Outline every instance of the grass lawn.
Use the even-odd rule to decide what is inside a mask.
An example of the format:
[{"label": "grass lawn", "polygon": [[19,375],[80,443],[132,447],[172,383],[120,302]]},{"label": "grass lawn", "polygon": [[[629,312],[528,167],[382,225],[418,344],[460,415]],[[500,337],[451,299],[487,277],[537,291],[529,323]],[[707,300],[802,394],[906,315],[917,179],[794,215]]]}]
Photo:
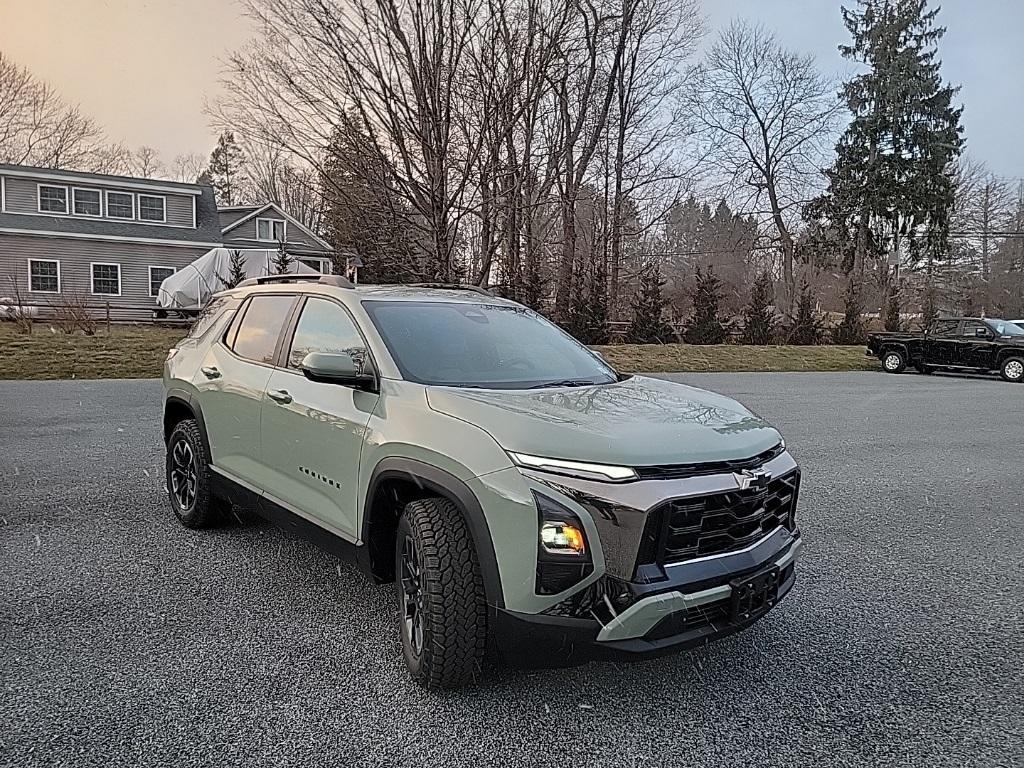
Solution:
[{"label": "grass lawn", "polygon": [[596,347],[612,365],[622,372],[737,372],[748,371],[771,372],[796,371],[838,371],[879,370],[878,361],[865,356],[865,348],[861,346],[768,346],[667,344],[663,345],[624,345]]},{"label": "grass lawn", "polygon": [[[31,335],[17,333],[12,323],[0,323],[0,379],[42,379],[151,378],[160,376],[167,350],[186,333],[182,328],[139,326],[115,326],[108,332],[100,330],[93,336],[55,332],[46,323],[37,323]],[[864,356],[864,347],[809,347],[786,346],[760,347],[727,345],[701,346],[671,345],[617,345],[597,348],[615,367],[624,372],[791,371],[841,371],[878,369],[877,362]]]},{"label": "grass lawn", "polygon": [[137,326],[113,326],[110,331],[100,330],[93,336],[62,333],[42,322],[35,324],[32,334],[16,333],[13,323],[0,323],[0,379],[50,379],[151,378],[160,376],[167,351],[187,332],[184,328]]}]

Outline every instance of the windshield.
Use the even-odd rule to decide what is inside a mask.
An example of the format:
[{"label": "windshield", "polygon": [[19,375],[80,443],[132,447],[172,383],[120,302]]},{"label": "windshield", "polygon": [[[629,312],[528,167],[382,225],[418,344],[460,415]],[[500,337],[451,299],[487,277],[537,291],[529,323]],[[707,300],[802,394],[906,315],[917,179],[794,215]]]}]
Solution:
[{"label": "windshield", "polygon": [[520,389],[551,386],[580,386],[616,382],[616,374],[592,352],[536,313],[522,307],[423,301],[365,301],[364,306],[382,337],[404,378],[424,384],[502,389]]},{"label": "windshield", "polygon": [[1011,322],[1002,320],[989,320],[988,323],[998,336],[1024,336],[1024,329]]}]

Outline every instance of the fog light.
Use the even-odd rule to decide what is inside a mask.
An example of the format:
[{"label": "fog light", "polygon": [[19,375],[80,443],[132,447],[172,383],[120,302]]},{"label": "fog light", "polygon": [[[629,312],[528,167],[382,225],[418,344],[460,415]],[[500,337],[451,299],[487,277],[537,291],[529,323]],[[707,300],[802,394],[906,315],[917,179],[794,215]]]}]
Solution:
[{"label": "fog light", "polygon": [[540,532],[540,538],[545,551],[552,554],[573,555],[585,555],[585,538],[581,529],[575,525],[565,522],[555,522],[545,521],[542,525]]}]

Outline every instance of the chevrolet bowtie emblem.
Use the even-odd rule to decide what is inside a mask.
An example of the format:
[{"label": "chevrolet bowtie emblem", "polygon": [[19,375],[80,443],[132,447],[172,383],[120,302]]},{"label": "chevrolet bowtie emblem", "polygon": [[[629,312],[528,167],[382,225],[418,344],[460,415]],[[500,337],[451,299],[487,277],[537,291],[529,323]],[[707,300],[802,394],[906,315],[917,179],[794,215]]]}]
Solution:
[{"label": "chevrolet bowtie emblem", "polygon": [[751,490],[749,489],[761,490],[767,487],[772,477],[772,473],[764,470],[743,470],[740,472],[732,474],[740,490]]}]

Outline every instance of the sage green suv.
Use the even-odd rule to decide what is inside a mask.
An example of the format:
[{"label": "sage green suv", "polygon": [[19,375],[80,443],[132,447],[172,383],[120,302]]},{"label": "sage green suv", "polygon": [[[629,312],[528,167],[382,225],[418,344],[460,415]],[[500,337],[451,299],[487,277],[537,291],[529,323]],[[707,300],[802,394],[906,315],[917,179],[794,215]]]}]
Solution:
[{"label": "sage green suv", "polygon": [[412,678],[428,688],[458,686],[478,677],[487,656],[534,667],[596,658],[632,658],[693,646],[743,629],[769,611],[794,583],[794,566],[802,545],[795,518],[800,472],[777,430],[732,399],[676,383],[616,373],[604,360],[531,310],[478,289],[453,286],[354,286],[337,276],[288,276],[250,280],[213,298],[186,339],[169,352],[164,371],[167,488],[174,513],[190,529],[211,525],[233,504],[244,505],[355,563],[377,582],[395,582],[401,645]]}]

